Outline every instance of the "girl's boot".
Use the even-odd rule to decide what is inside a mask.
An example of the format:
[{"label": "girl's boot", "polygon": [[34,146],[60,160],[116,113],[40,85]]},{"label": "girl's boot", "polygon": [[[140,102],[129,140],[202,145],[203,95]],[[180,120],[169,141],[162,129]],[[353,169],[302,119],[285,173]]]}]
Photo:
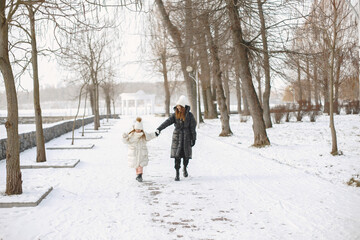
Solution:
[{"label": "girl's boot", "polygon": [[143,181],[142,176],[142,174],[138,174],[136,178],[136,179],[138,182],[142,182]]}]

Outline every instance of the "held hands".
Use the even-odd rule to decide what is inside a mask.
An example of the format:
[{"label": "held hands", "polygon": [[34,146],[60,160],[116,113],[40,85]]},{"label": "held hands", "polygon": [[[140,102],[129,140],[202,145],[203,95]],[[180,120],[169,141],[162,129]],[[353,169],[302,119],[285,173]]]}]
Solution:
[{"label": "held hands", "polygon": [[127,138],[128,136],[128,134],[127,133],[123,133],[122,137],[123,135],[123,138]]},{"label": "held hands", "polygon": [[159,136],[160,132],[160,130],[158,129],[156,129],[155,134],[157,136]]},{"label": "held hands", "polygon": [[191,140],[191,146],[192,148],[195,144],[196,140]]}]

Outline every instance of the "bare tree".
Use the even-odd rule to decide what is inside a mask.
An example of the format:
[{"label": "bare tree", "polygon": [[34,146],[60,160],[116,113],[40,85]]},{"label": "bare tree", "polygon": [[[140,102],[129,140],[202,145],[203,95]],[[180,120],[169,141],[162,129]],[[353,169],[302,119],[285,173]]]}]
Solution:
[{"label": "bare tree", "polygon": [[271,128],[272,126],[270,114],[270,95],[271,91],[270,76],[270,59],[268,46],[267,31],[264,14],[263,9],[263,4],[265,4],[266,0],[265,1],[259,0],[257,0],[261,29],[260,28],[262,38],[263,50],[263,65],[265,76],[265,87],[262,106],[264,111],[263,114],[266,128]]},{"label": "bare tree", "polygon": [[71,145],[75,144],[74,143],[74,139],[75,139],[74,137],[76,122],[80,109],[81,101],[81,99],[84,87],[86,86],[86,83],[84,83],[81,87],[79,93],[78,100],[78,104],[77,111],[74,118],[72,130],[72,138]]},{"label": "bare tree", "polygon": [[36,29],[35,19],[35,15],[38,10],[41,6],[41,4],[35,7],[35,6],[30,4],[26,6],[28,11],[30,23],[30,33],[32,53],[32,58],[31,58],[33,73],[33,82],[34,90],[33,88],[34,102],[35,117],[36,133],[36,148],[37,146],[36,162],[45,162],[46,160],[45,142],[44,138],[42,122],[42,118],[40,102],[39,80],[38,59],[38,54],[35,27]]},{"label": "bare tree", "polygon": [[16,90],[13,71],[10,63],[8,43],[9,41],[9,25],[12,20],[12,18],[19,7],[21,1],[11,1],[6,4],[6,1],[1,1],[0,6],[0,68],[5,84],[7,103],[7,111],[8,115],[5,125],[7,133],[6,166],[6,195],[21,194],[22,192],[22,181],[20,167],[20,158],[19,154],[20,150],[20,146],[18,132],[18,106]]},{"label": "bare tree", "polygon": [[343,7],[344,2],[340,0],[331,0],[332,20],[331,18],[332,28],[332,36],[327,36],[331,38],[329,39],[328,39],[331,45],[330,72],[330,87],[329,85],[330,91],[329,95],[330,99],[329,103],[330,105],[330,125],[332,140],[332,147],[331,154],[334,155],[338,155],[337,139],[336,135],[336,131],[334,121],[334,106],[333,102],[334,96],[334,85],[335,59],[337,44],[337,40],[339,32],[339,24],[341,21],[341,15],[339,20],[339,9]]},{"label": "bare tree", "polygon": [[248,44],[243,38],[243,34],[242,29],[240,23],[240,18],[237,6],[239,2],[236,0],[226,0],[226,7],[228,11],[233,39],[234,46],[236,51],[236,56],[237,63],[240,67],[241,78],[243,82],[243,86],[246,92],[246,97],[248,101],[250,107],[250,111],[253,121],[254,142],[253,146],[260,147],[271,144],[267,136],[265,125],[263,118],[263,111],[260,105],[255,89],[253,85],[252,78],[250,70],[248,55]]},{"label": "bare tree", "polygon": [[201,82],[202,88],[202,92],[204,108],[204,112],[205,118],[212,119],[217,117],[216,105],[214,104],[212,91],[211,84],[211,75],[209,59],[208,52],[208,47],[205,35],[206,26],[202,25],[201,21],[198,21],[198,27],[195,33],[196,44],[197,48],[196,49],[198,53],[199,57],[200,68],[201,70],[199,75]]},{"label": "bare tree", "polygon": [[110,62],[111,58],[106,49],[109,45],[109,41],[106,37],[106,33],[104,31],[102,35],[96,35],[93,31],[88,31],[82,34],[78,33],[76,36],[72,36],[71,40],[69,40],[67,47],[62,49],[62,54],[61,64],[75,72],[81,72],[80,76],[84,76],[85,79],[90,81],[90,100],[93,96],[93,101],[92,103],[94,111],[94,129],[97,130],[100,126],[99,99],[99,87],[106,74],[107,69],[108,71],[108,63]]},{"label": "bare tree", "polygon": [[196,84],[190,76],[186,69],[187,67],[192,65],[190,53],[190,49],[193,45],[193,39],[192,8],[192,4],[191,0],[185,0],[185,29],[185,40],[182,39],[180,30],[173,23],[170,19],[169,13],[166,10],[163,0],[155,0],[164,23],[176,47],[181,65],[181,69],[184,77],[187,89],[187,94],[189,98],[191,107],[194,114],[197,118],[196,88]]},{"label": "bare tree", "polygon": [[165,27],[162,26],[160,16],[156,13],[150,17],[150,26],[151,42],[150,44],[152,52],[155,58],[155,61],[152,61],[153,65],[157,71],[162,75],[163,79],[163,83],[165,95],[165,116],[170,116],[170,94],[169,73],[170,69],[169,64],[171,56],[170,49],[170,44],[167,35],[168,35]]}]

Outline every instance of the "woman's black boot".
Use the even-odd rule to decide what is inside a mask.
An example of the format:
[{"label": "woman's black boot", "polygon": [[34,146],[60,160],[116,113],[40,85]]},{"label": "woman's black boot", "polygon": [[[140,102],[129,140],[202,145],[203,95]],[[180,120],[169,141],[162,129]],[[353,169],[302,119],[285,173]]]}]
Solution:
[{"label": "woman's black boot", "polygon": [[176,174],[175,181],[180,181],[179,173],[179,169],[176,169]]},{"label": "woman's black boot", "polygon": [[189,176],[188,175],[187,169],[185,166],[183,169],[183,175],[185,178]]}]

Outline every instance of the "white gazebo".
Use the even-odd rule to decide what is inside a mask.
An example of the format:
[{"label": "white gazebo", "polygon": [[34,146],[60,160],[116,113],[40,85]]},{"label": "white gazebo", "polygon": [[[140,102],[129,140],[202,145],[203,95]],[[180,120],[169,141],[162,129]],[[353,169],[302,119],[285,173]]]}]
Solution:
[{"label": "white gazebo", "polygon": [[144,91],[140,90],[138,92],[134,93],[124,93],[120,94],[121,100],[121,111],[122,115],[141,115],[154,114],[155,96],[155,94],[146,94]]}]

